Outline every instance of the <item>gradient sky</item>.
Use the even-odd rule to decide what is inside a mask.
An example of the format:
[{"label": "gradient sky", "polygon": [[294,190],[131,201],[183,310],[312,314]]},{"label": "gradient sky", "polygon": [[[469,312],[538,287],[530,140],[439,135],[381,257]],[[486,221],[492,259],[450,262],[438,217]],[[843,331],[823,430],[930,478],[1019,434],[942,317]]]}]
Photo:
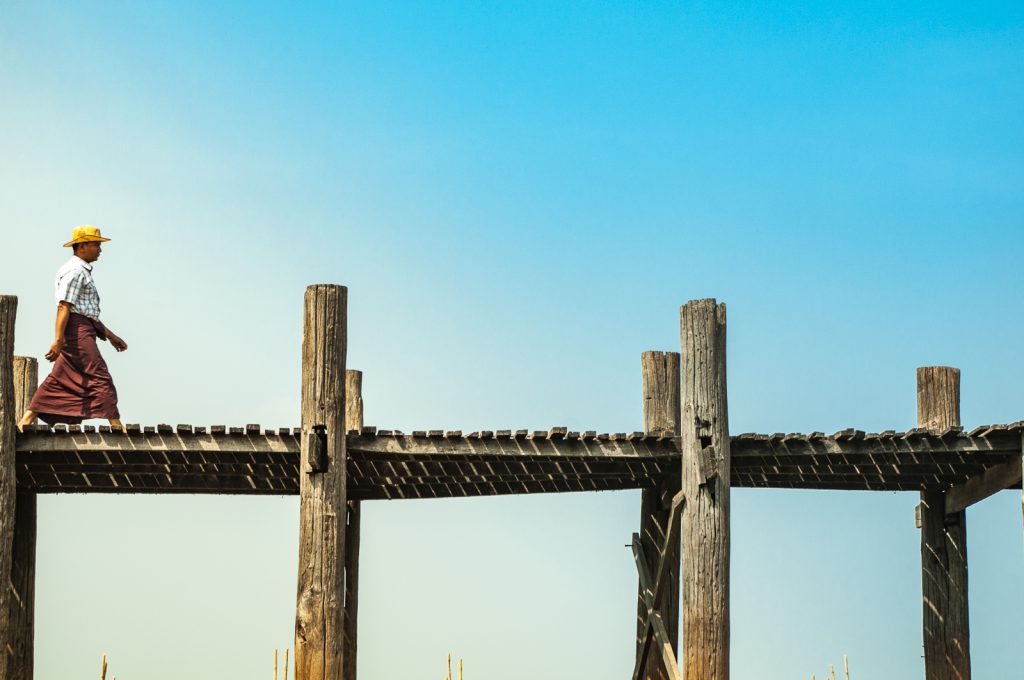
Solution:
[{"label": "gradient sky", "polygon": [[[107,351],[126,422],[289,426],[298,424],[302,291],[311,282],[349,286],[349,367],[363,369],[367,424],[400,430],[570,427],[615,432],[641,428],[640,353],[678,349],[678,305],[712,296],[728,304],[730,426],[733,433],[914,427],[916,366],[944,364],[962,368],[962,419],[966,426],[1024,419],[1021,294],[1024,289],[1024,5],[1017,3],[550,3],[71,3],[6,1],[0,4],[0,218],[4,237],[0,292],[19,296],[16,353],[42,357],[53,335],[52,279],[74,224],[93,223],[112,238],[95,270],[106,322],[131,345],[124,355]],[[446,653],[465,658],[466,680],[627,677],[632,668],[636,575],[627,544],[639,521],[639,492],[365,504],[362,538],[359,675],[362,679],[443,678]],[[103,651],[119,679],[269,677],[273,649],[292,646],[298,519],[297,498],[46,496],[39,503],[36,678],[54,680],[96,674]],[[820,677],[847,653],[853,679],[922,677],[919,539],[912,494],[737,490],[733,491],[732,660],[734,680]],[[968,510],[972,646],[976,678],[1004,677],[1016,667],[1024,615],[1024,553],[1019,494],[1006,491]]]}]

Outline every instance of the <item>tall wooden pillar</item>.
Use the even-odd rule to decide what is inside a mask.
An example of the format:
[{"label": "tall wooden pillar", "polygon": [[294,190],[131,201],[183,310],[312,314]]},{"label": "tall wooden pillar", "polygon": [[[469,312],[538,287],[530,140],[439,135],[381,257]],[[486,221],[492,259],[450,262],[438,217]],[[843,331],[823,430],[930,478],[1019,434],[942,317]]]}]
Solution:
[{"label": "tall wooden pillar", "polygon": [[305,295],[302,358],[299,563],[295,636],[295,680],[341,680],[344,667],[344,640],[346,485],[345,387],[347,288],[335,285],[314,285],[307,288]]},{"label": "tall wooden pillar", "polygon": [[[17,299],[13,296],[0,296],[0,641],[6,642],[10,637],[10,609],[11,591],[8,581],[13,560],[16,500],[15,457],[15,435],[17,418],[22,414],[15,414],[13,366],[13,353]],[[8,656],[6,652],[0,655],[0,678],[7,678]]]},{"label": "tall wooden pillar", "polygon": [[[964,510],[947,515],[945,511],[945,493],[940,490],[924,490],[921,494],[921,534],[924,653],[926,680],[969,680],[971,673],[969,636],[966,519]],[[925,367],[917,369],[918,427],[939,430],[960,425],[960,373],[958,369],[946,367]]]},{"label": "tall wooden pillar", "polygon": [[[358,573],[359,567],[360,517],[361,509],[359,500],[348,500],[347,505],[347,523],[345,539],[345,589],[344,650],[344,680],[356,680],[357,672]],[[346,370],[345,407],[345,426],[347,431],[359,431],[363,426],[363,402],[361,394],[362,372],[355,370]]]},{"label": "tall wooden pillar", "polygon": [[[678,436],[680,432],[680,357],[677,352],[643,352],[641,356],[644,433],[670,432]],[[668,526],[672,498],[680,489],[679,471],[674,470],[654,488],[642,490],[640,528],[640,538],[647,561],[648,574],[656,574],[658,566],[657,562]],[[677,547],[668,557],[674,566],[666,576],[669,580],[662,601],[655,604],[661,612],[673,651],[678,652],[679,584],[678,551]],[[643,592],[638,593],[637,656],[641,655],[647,632],[647,608]],[[657,655],[650,655],[641,676],[646,680],[660,680],[667,677],[664,668]]]},{"label": "tall wooden pillar", "polygon": [[[5,651],[8,658],[4,680],[32,680],[34,668],[34,603],[37,499],[35,492],[18,488],[16,495],[15,521],[10,579],[9,625]],[[35,358],[25,357],[13,357],[14,412],[19,419],[27,408],[38,385],[38,365]]]},{"label": "tall wooden pillar", "polygon": [[730,628],[729,605],[730,561],[730,447],[726,390],[726,308],[712,299],[690,301],[681,308],[682,404],[681,433],[683,453],[682,488],[686,501],[682,515],[682,628],[683,648],[681,660],[683,678],[696,680],[727,680],[729,675]]}]

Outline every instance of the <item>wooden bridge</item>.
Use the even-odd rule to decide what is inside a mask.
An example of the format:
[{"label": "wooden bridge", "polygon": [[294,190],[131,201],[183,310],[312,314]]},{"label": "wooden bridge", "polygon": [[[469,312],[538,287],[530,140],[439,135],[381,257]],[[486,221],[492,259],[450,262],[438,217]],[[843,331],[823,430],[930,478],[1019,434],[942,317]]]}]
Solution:
[{"label": "wooden bridge", "polygon": [[1003,489],[1020,488],[1024,461],[1024,422],[962,429],[959,420],[959,371],[943,367],[918,369],[918,430],[874,433],[846,430],[830,434],[729,434],[725,387],[725,308],[711,300],[695,301],[681,307],[681,352],[647,352],[642,355],[644,431],[608,434],[567,430],[419,431],[408,433],[362,426],[361,372],[346,370],[346,288],[320,285],[306,289],[301,426],[266,430],[258,426],[129,425],[125,433],[105,427],[31,425],[18,434],[13,426],[38,383],[36,360],[12,356],[16,297],[0,297],[0,571],[11,575],[0,604],[0,634],[7,644],[0,666],[2,679],[32,678],[36,494],[44,493],[296,494],[300,496],[300,555],[295,640],[297,680],[356,679],[359,523],[361,501],[642,489],[640,526],[632,541],[639,576],[635,679],[690,678],[726,680],[729,676],[729,489],[735,487],[921,492],[917,523],[922,530],[923,623],[927,679],[970,678],[965,507]]}]

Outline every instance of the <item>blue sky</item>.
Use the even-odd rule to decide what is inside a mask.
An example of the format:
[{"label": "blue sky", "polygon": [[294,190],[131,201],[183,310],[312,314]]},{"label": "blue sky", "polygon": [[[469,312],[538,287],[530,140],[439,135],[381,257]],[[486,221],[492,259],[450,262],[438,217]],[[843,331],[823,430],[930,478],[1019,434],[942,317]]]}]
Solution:
[{"label": "blue sky", "polygon": [[[967,426],[1024,419],[1020,361],[1024,172],[1024,7],[1010,3],[797,4],[559,3],[236,4],[7,2],[0,6],[0,216],[6,244],[0,292],[20,296],[16,352],[41,357],[52,334],[51,280],[74,224],[95,223],[113,238],[96,268],[106,322],[129,342],[129,352],[108,357],[128,422],[297,424],[302,293],[310,282],[349,286],[349,365],[363,370],[367,423],[398,429],[572,428],[630,432],[641,427],[639,353],[678,348],[678,305],[712,296],[728,304],[730,425],[733,432],[911,428],[915,422],[914,368],[944,363],[963,369],[962,421]],[[363,536],[360,677],[442,677],[447,651],[466,657],[467,678],[621,677],[630,671],[636,573],[624,545],[638,524],[639,493],[367,504]],[[237,677],[269,672],[272,650],[292,645],[297,499],[48,497],[40,500],[37,678],[90,673],[105,650],[118,678]],[[736,490],[733,511],[733,678],[821,677],[848,653],[853,678],[921,676],[919,538],[912,521],[916,495]],[[1008,491],[969,510],[972,648],[978,678],[1006,674],[1023,621],[1021,498]]]}]

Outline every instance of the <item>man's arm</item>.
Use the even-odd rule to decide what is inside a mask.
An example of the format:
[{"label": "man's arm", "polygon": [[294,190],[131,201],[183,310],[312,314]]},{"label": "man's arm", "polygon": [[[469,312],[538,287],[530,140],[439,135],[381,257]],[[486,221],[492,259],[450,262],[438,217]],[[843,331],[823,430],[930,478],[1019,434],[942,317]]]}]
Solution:
[{"label": "man's arm", "polygon": [[116,351],[121,352],[127,350],[127,343],[110,329],[104,325],[106,339],[109,341]]},{"label": "man's arm", "polygon": [[65,330],[69,316],[71,307],[71,303],[65,301],[58,303],[55,325],[55,339],[45,357],[49,361],[55,361],[63,348]]}]

